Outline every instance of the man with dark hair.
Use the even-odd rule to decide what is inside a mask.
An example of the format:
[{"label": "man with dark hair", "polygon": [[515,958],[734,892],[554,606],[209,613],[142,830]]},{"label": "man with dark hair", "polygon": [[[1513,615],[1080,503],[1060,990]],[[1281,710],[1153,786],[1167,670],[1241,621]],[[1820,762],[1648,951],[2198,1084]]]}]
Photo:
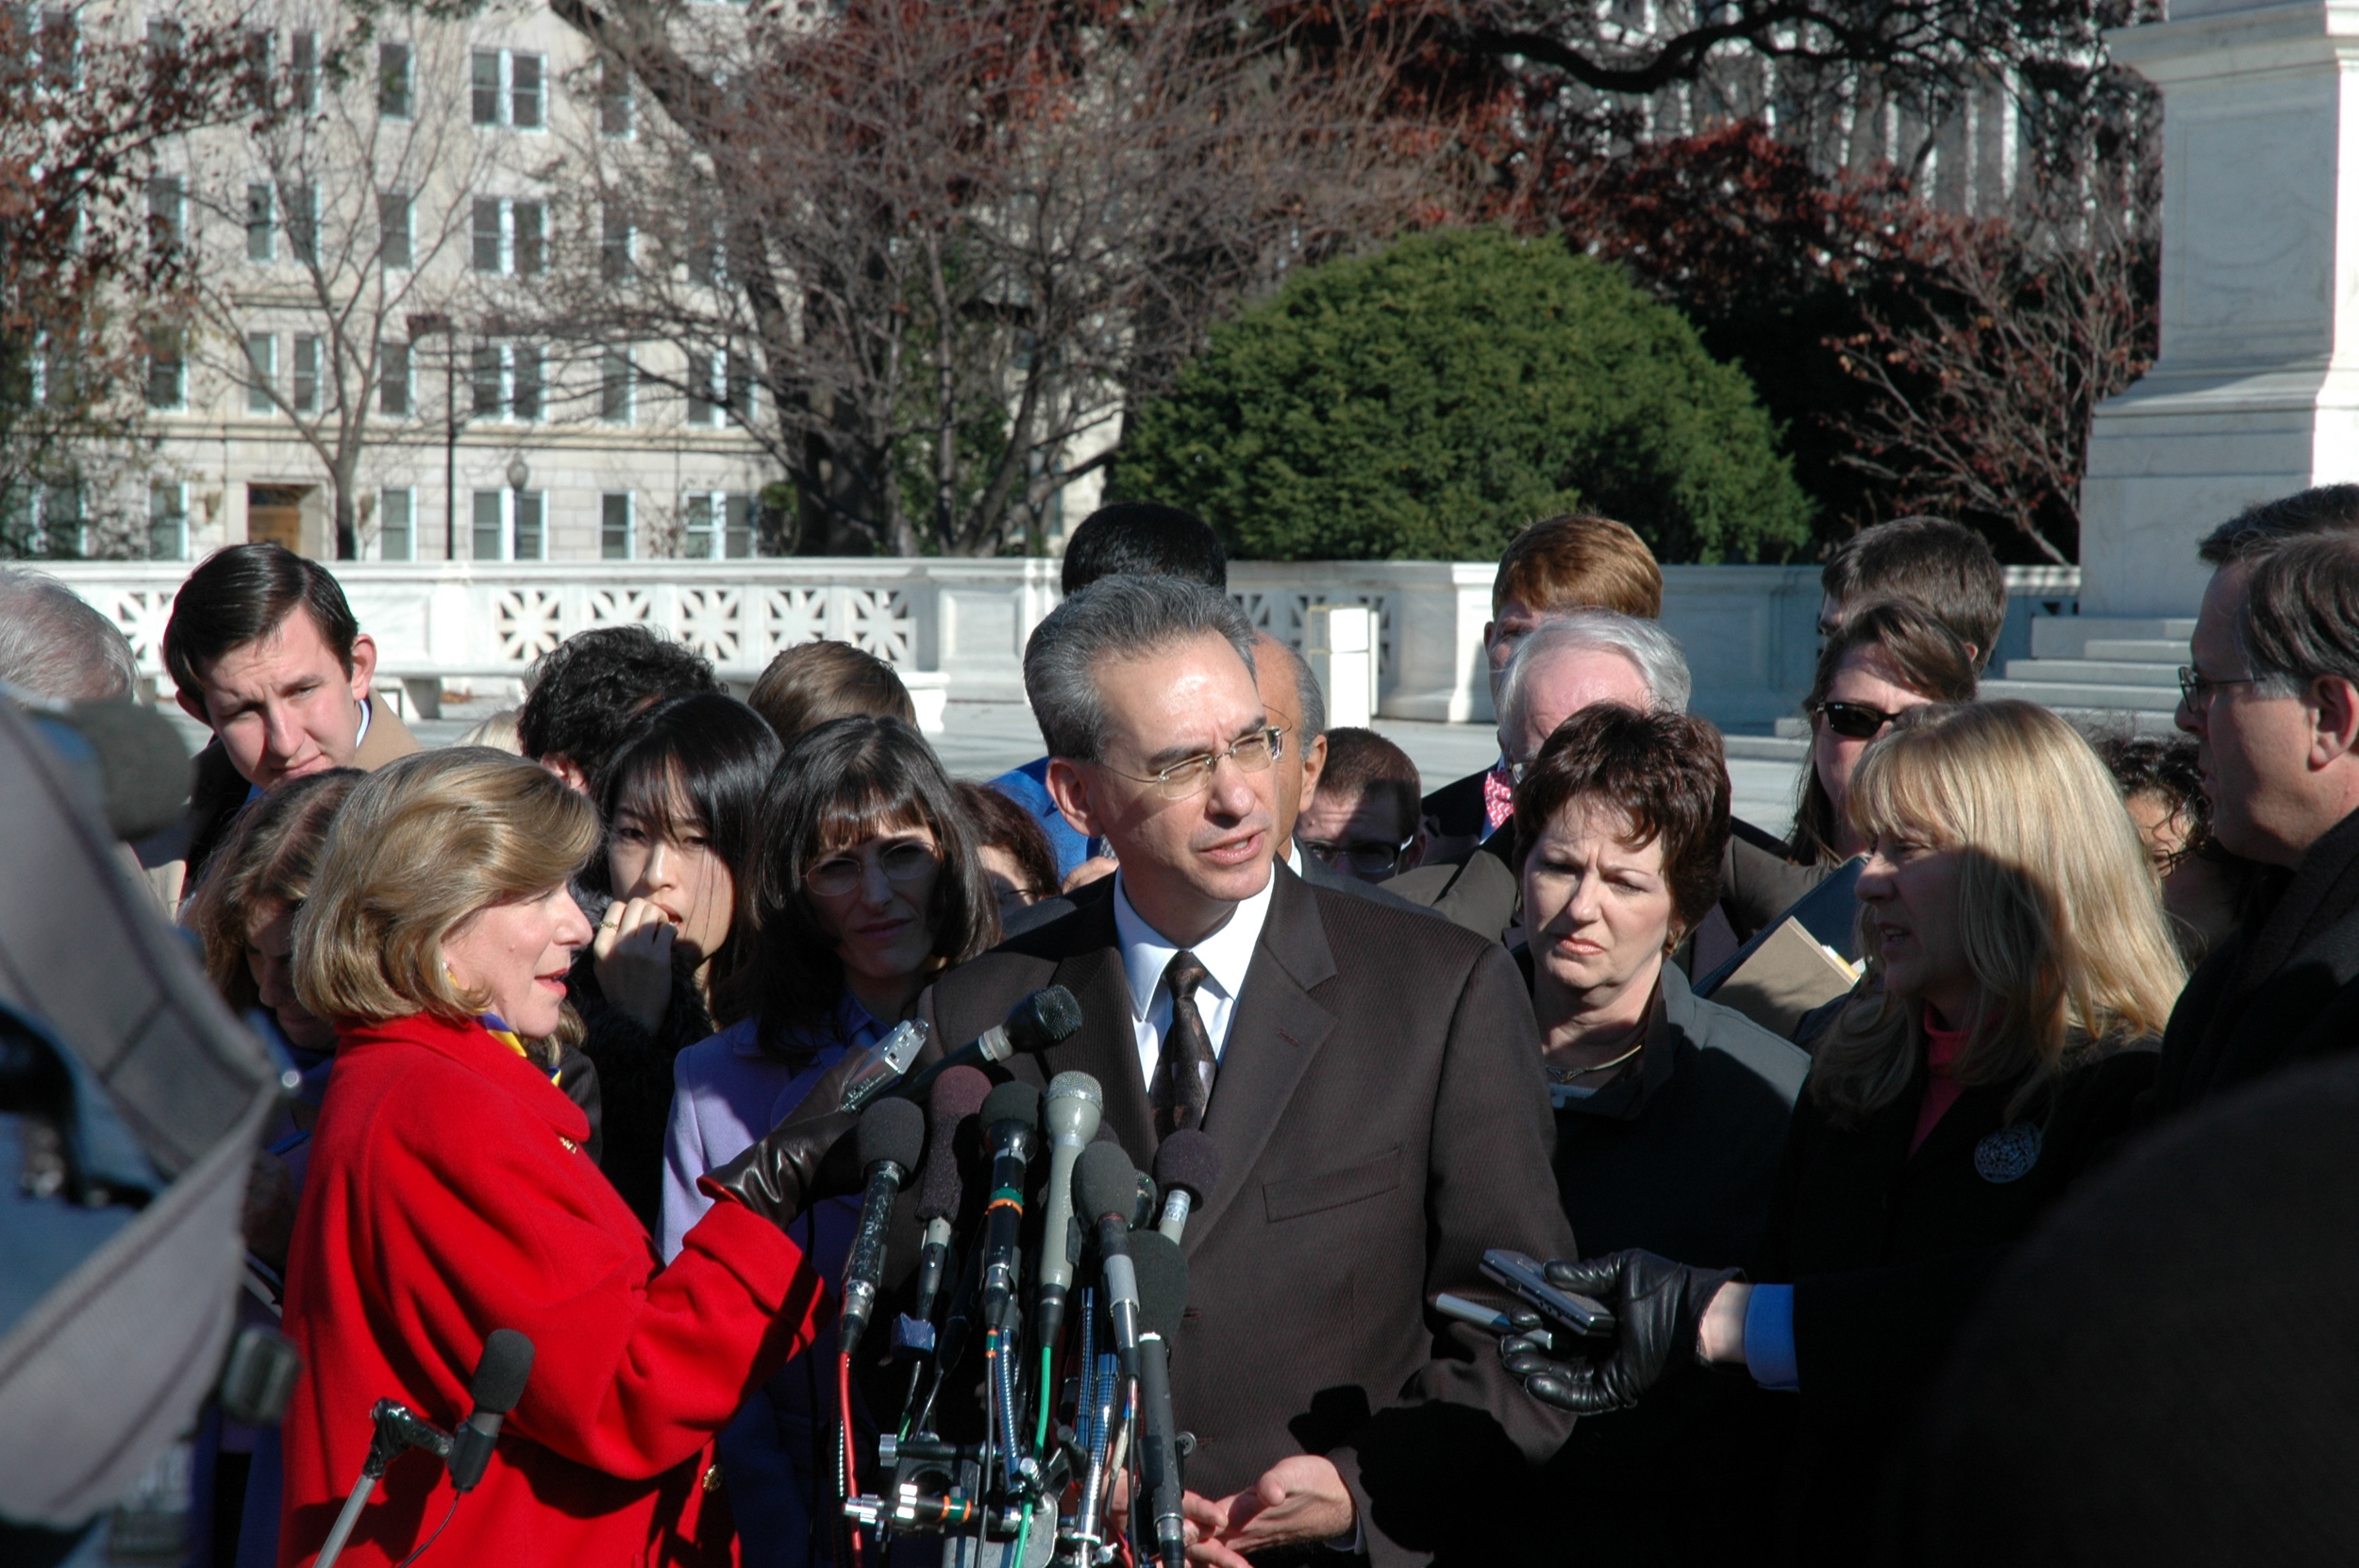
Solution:
[{"label": "man with dark hair", "polygon": [[1421,783],[1414,762],[1396,744],[1372,729],[1347,726],[1329,731],[1327,759],[1315,791],[1297,820],[1296,838],[1307,859],[1320,859],[1333,871],[1373,885],[1419,864],[1424,845],[1419,806]]},{"label": "man with dark hair", "polygon": [[593,793],[597,776],[637,715],[657,702],[671,697],[724,691],[709,661],[692,650],[636,624],[592,628],[576,634],[542,657],[530,676],[528,692],[518,718],[518,738],[524,755],[538,761],[579,792]]},{"label": "man with dark hair", "polygon": [[[1218,592],[1227,591],[1227,557],[1221,542],[1207,525],[1185,509],[1149,502],[1120,502],[1096,509],[1070,534],[1062,564],[1062,592],[1070,598],[1106,575],[1167,576],[1198,583]],[[990,780],[988,784],[1029,810],[1039,821],[1055,855],[1059,876],[1069,886],[1078,886],[1074,874],[1088,865],[1094,873],[1111,871],[1111,863],[1100,859],[1093,864],[1090,837],[1076,831],[1058,810],[1045,783],[1048,759],[1045,756]]]},{"label": "man with dark hair", "polygon": [[231,819],[249,798],[288,779],[343,766],[372,770],[422,748],[393,713],[371,696],[377,655],[373,640],[360,629],[340,586],[328,569],[274,543],[243,543],[217,550],[193,571],[176,593],[161,646],[180,709],[210,728],[215,738],[195,759],[182,878],[166,875],[170,901],[196,879]]},{"label": "man with dark hair", "polygon": [[1985,539],[1958,524],[1929,516],[1911,516],[1864,529],[1838,546],[1822,570],[1822,602],[1818,625],[1823,637],[1840,628],[1853,611],[1881,599],[1899,599],[1918,605],[1934,614],[1968,649],[1978,673],[1987,667],[2004,625],[2008,596],[2004,572]]},{"label": "man with dark hair", "polygon": [[2249,513],[2214,532],[2202,551],[2217,567],[2203,599],[2183,676],[2178,726],[2195,736],[2213,836],[2226,850],[2267,867],[2248,896],[2245,920],[2199,967],[2182,994],[2166,1034],[2154,1094],[2158,1110],[2172,1112],[2304,1058],[2350,1049],[2359,1039],[2359,533],[2255,530]]},{"label": "man with dark hair", "polygon": [[1062,559],[1062,592],[1069,597],[1104,576],[1115,575],[1176,576],[1226,592],[1228,557],[1219,537],[1196,516],[1181,509],[1150,502],[1118,502],[1096,509],[1070,534]]},{"label": "man with dark hair", "polygon": [[1479,1495],[1560,1445],[1566,1427],[1525,1407],[1487,1342],[1430,1308],[1436,1291],[1499,1302],[1479,1271],[1486,1246],[1551,1256],[1572,1237],[1550,1195],[1549,1123],[1536,1032],[1514,962],[1496,944],[1375,899],[1310,886],[1274,860],[1277,737],[1255,681],[1254,633],[1234,603],[1206,587],[1169,578],[1115,576],[1066,601],[1035,630],[1025,656],[1026,687],[1051,750],[1047,786],[1074,822],[1111,840],[1120,861],[1109,893],[944,976],[925,1002],[938,1042],[966,1040],[1041,986],[1070,987],[1086,1021],[1065,1043],[1005,1064],[1027,1082],[1080,1070],[1102,1086],[1105,1127],[1140,1166],[1172,1129],[1199,1126],[1220,1151],[1220,1183],[1188,1222],[1189,1307],[1171,1362],[1176,1419],[1196,1435],[1186,1514],[1215,1562],[1285,1547],[1360,1546],[1380,1565],[1418,1561],[1447,1540],[1474,1555],[1481,1543]]},{"label": "man with dark hair", "polygon": [[2217,568],[2234,560],[2253,559],[2283,542],[2309,535],[2359,533],[2359,483],[2317,487],[2252,506],[2217,527],[2199,544],[2199,559]]}]

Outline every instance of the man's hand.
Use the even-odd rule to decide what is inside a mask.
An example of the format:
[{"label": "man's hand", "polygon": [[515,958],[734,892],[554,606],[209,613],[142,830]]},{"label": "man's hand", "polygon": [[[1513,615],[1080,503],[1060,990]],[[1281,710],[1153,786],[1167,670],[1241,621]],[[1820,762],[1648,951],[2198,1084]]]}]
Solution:
[{"label": "man's hand", "polygon": [[1183,1505],[1190,1539],[1188,1560],[1219,1568],[1249,1568],[1246,1555],[1284,1545],[1339,1541],[1352,1533],[1357,1516],[1353,1499],[1335,1464],[1322,1455],[1297,1455],[1277,1462],[1250,1489],[1215,1501],[1186,1493]]},{"label": "man's hand", "polygon": [[662,910],[646,898],[634,898],[626,903],[611,904],[593,940],[595,976],[608,1002],[629,1015],[652,1035],[660,1026],[669,1005],[672,982],[675,929]]}]

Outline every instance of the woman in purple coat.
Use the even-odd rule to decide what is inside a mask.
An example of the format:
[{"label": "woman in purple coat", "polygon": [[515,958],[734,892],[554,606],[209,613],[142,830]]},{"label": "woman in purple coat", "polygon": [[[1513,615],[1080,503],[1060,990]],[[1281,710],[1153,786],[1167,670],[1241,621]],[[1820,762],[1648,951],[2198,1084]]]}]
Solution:
[{"label": "woman in purple coat", "polygon": [[[667,1259],[711,1202],[696,1191],[697,1177],[740,1154],[791,1114],[845,1053],[874,1043],[912,1012],[917,996],[935,975],[997,941],[995,901],[952,784],[918,731],[895,719],[855,716],[811,729],[792,744],[763,792],[760,856],[745,908],[751,929],[743,963],[717,988],[715,1011],[728,1027],[678,1055],[659,1239]],[[814,1501],[833,1478],[825,1445],[834,1408],[822,1373],[836,1358],[831,1329],[753,1396],[720,1443],[746,1568],[779,1568],[831,1561],[834,1526]],[[855,1199],[818,1203],[795,1226],[792,1234],[837,1287],[859,1211]]]}]

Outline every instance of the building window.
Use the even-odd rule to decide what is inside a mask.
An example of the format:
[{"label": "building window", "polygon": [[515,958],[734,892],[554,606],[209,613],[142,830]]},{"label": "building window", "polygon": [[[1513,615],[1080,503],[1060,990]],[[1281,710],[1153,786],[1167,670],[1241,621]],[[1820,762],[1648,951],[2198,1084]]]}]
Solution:
[{"label": "building window", "polygon": [[744,493],[693,492],[686,499],[684,554],[693,559],[745,559],[753,556],[752,496]]},{"label": "building window", "polygon": [[395,120],[409,120],[413,112],[412,58],[410,46],[404,42],[389,42],[378,45],[378,110],[381,117]]},{"label": "building window", "polygon": [[471,237],[471,266],[476,273],[497,274],[502,271],[502,203],[496,199],[476,198],[472,206]]},{"label": "building window", "polygon": [[411,377],[411,345],[406,342],[379,341],[379,412],[388,417],[408,418],[412,410]]},{"label": "building window", "polygon": [[687,423],[693,425],[711,425],[717,423],[719,400],[716,392],[721,356],[713,353],[691,350],[687,355]]},{"label": "building window", "polygon": [[407,488],[386,488],[379,492],[379,554],[381,560],[405,561],[414,559],[414,492]]},{"label": "building window", "polygon": [[497,345],[479,345],[473,349],[470,371],[473,417],[478,419],[496,419],[502,417],[505,411],[503,354]]},{"label": "building window", "polygon": [[535,423],[544,416],[545,378],[544,354],[540,345],[528,343],[483,344],[474,349],[470,379],[473,397],[473,417],[479,419],[510,418]]},{"label": "building window", "polygon": [[544,495],[542,492],[499,490],[472,492],[474,528],[474,558],[478,560],[540,560],[545,557]]},{"label": "building window", "polygon": [[296,31],[291,37],[290,85],[293,107],[299,111],[308,113],[316,111],[319,106],[320,67],[316,34],[309,31]]},{"label": "building window", "polygon": [[274,187],[267,183],[249,183],[247,187],[246,216],[246,252],[249,262],[267,263],[276,260],[276,207]]},{"label": "building window", "polygon": [[378,196],[380,226],[379,260],[387,269],[407,270],[412,265],[412,240],[411,199],[406,192],[383,192]]},{"label": "building window", "polygon": [[610,137],[627,138],[633,134],[633,107],[628,71],[620,60],[609,56],[601,61],[598,99],[600,134]]},{"label": "building window", "polygon": [[601,499],[601,559],[611,560],[631,559],[633,534],[633,495],[626,493],[605,493]]},{"label": "building window", "polygon": [[512,237],[511,255],[513,272],[518,275],[537,275],[545,269],[544,208],[541,202],[515,201],[509,204]]},{"label": "building window", "polygon": [[276,372],[275,333],[247,334],[245,344],[248,375],[246,387],[246,408],[251,414],[269,414],[276,411],[276,404],[273,392]]},{"label": "building window", "polygon": [[537,130],[544,127],[544,62],[541,55],[492,49],[477,49],[471,54],[471,120],[477,126]]},{"label": "building window", "polygon": [[148,332],[146,342],[147,358],[146,404],[153,410],[171,411],[184,409],[186,402],[186,367],[181,336],[177,329],[159,328]]},{"label": "building window", "polygon": [[293,338],[293,411],[300,415],[315,415],[320,411],[321,394],[321,339],[315,335],[298,335]]},{"label": "building window", "polygon": [[151,242],[160,250],[177,247],[182,238],[184,212],[184,192],[182,182],[178,176],[160,175],[150,178],[147,184],[148,208]]},{"label": "building window", "polygon": [[633,257],[634,230],[627,216],[609,206],[603,212],[600,255],[601,275],[608,283],[623,282],[630,274]]},{"label": "building window", "polygon": [[5,504],[0,506],[0,541],[19,556],[40,559],[77,559],[84,553],[82,493],[74,483],[38,484],[23,479],[8,492]]},{"label": "building window", "polygon": [[510,378],[510,408],[515,420],[537,423],[544,415],[544,387],[542,351],[538,345],[518,343],[508,346]]},{"label": "building window", "polygon": [[78,83],[78,21],[73,10],[51,8],[42,13],[39,37],[39,57],[43,78],[50,88],[69,91]]},{"label": "building window", "polygon": [[155,483],[150,486],[147,546],[148,559],[177,560],[187,559],[186,489],[180,484]]},{"label": "building window", "polygon": [[291,254],[294,261],[307,266],[317,266],[318,211],[317,193],[314,188],[305,185],[289,190],[286,219]]},{"label": "building window", "polygon": [[601,358],[600,418],[609,423],[627,425],[632,422],[634,413],[635,368],[627,351],[610,349]]}]

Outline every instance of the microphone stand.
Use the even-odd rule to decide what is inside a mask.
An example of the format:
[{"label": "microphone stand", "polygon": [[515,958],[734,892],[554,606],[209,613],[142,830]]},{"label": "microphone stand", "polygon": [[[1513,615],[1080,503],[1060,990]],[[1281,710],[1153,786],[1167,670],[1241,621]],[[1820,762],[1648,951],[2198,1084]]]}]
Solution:
[{"label": "microphone stand", "polygon": [[376,1486],[400,1453],[410,1448],[422,1448],[447,1461],[452,1438],[392,1399],[380,1399],[373,1409],[374,1436],[362,1468],[313,1568],[333,1568]]}]

